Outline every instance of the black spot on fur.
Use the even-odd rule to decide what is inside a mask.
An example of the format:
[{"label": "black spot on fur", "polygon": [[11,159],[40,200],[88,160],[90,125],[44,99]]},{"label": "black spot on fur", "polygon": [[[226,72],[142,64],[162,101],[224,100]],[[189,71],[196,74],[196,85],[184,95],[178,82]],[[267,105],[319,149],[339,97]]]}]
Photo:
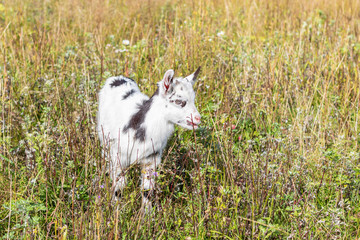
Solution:
[{"label": "black spot on fur", "polygon": [[124,95],[122,100],[124,100],[128,98],[128,97],[134,93],[135,93],[135,90],[133,89],[130,91],[129,91]]},{"label": "black spot on fur", "polygon": [[126,80],[122,79],[116,79],[109,85],[112,87],[117,87],[127,82]]},{"label": "black spot on fur", "polygon": [[144,100],[142,104],[140,106],[139,104],[139,109],[131,118],[128,124],[124,127],[123,132],[125,133],[131,128],[135,130],[136,130],[135,137],[137,139],[141,141],[144,141],[145,139],[145,130],[144,128],[140,128],[141,124],[145,121],[145,117],[151,106],[152,102],[153,99],[151,98],[147,100]]},{"label": "black spot on fur", "polygon": [[139,128],[138,130],[137,128],[135,135],[135,139],[142,141],[142,142],[145,141],[145,128]]}]

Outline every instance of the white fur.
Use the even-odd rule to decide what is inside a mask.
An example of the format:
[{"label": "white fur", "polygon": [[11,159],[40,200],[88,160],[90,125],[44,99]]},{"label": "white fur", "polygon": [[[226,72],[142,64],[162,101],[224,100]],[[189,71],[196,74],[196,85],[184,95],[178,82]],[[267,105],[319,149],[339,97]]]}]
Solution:
[{"label": "white fur", "polygon": [[[192,87],[196,79],[199,70],[185,78],[173,78],[174,74],[174,70],[168,70],[165,74],[163,79],[158,84],[158,91],[151,99],[142,93],[134,81],[122,76],[108,78],[99,94],[98,124],[97,128],[101,144],[103,147],[105,155],[109,160],[110,164],[110,174],[114,184],[114,192],[123,188],[126,183],[125,171],[131,164],[138,163],[142,166],[142,188],[150,191],[153,187],[154,175],[156,168],[161,162],[161,156],[169,138],[174,130],[174,123],[188,129],[197,129],[200,122],[200,116],[194,104],[195,94]],[[135,121],[135,116],[143,116],[143,121]],[[151,104],[144,105],[144,101],[151,101]],[[146,198],[142,202],[149,202]],[[150,107],[146,110],[145,105]],[[185,100],[185,106],[182,106]],[[124,97],[128,94],[127,98]]]}]

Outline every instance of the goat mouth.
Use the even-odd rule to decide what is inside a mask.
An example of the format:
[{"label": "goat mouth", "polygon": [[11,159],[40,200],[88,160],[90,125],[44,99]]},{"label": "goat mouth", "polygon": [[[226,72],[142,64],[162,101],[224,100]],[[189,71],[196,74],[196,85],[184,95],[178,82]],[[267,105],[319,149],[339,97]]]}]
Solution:
[{"label": "goat mouth", "polygon": [[195,124],[194,122],[187,120],[187,125],[188,125],[194,128],[195,129],[199,128],[198,127],[198,124]]}]

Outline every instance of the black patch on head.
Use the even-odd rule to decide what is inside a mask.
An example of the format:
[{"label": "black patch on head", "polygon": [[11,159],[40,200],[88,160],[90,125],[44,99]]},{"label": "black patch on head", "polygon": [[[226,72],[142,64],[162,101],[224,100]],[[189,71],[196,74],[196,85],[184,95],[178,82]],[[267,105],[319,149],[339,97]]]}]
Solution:
[{"label": "black patch on head", "polygon": [[169,98],[170,100],[175,94],[175,92],[173,92]]},{"label": "black patch on head", "polygon": [[122,79],[116,79],[109,85],[112,87],[117,87],[127,82],[126,80]]},{"label": "black patch on head", "polygon": [[137,128],[135,135],[135,139],[136,139],[142,142],[145,141],[145,128],[139,128],[138,130]]},{"label": "black patch on head", "polygon": [[134,93],[135,93],[135,90],[133,89],[130,91],[129,91],[124,95],[122,100],[124,100]]},{"label": "black patch on head", "polygon": [[134,130],[136,130],[135,137],[137,139],[141,141],[144,141],[145,139],[145,130],[144,128],[140,128],[141,124],[144,122],[145,118],[145,117],[151,106],[152,102],[153,99],[151,98],[147,100],[144,100],[142,104],[140,106],[139,104],[139,109],[131,118],[128,124],[124,127],[123,132],[125,133],[131,128]]}]

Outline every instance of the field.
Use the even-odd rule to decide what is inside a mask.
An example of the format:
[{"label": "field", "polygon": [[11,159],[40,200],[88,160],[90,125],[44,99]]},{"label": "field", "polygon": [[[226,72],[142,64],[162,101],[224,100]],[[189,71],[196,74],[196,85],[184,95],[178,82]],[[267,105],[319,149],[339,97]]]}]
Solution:
[{"label": "field", "polygon": [[[0,2],[0,116],[0,238],[9,239],[360,239],[360,0],[312,0],[292,1],[286,0],[252,1],[218,0],[148,1],[102,0],[6,0]],[[163,156],[153,200],[153,214],[143,215],[141,210],[140,169],[134,165],[129,172],[129,181],[119,202],[111,202],[111,181],[106,175],[106,164],[96,132],[97,93],[107,77],[123,74],[136,80],[144,93],[151,95],[167,69],[174,69],[177,76],[184,76],[193,72],[198,66],[202,67],[195,89],[197,93],[196,104],[202,116],[202,126],[194,132],[176,128]]]}]

